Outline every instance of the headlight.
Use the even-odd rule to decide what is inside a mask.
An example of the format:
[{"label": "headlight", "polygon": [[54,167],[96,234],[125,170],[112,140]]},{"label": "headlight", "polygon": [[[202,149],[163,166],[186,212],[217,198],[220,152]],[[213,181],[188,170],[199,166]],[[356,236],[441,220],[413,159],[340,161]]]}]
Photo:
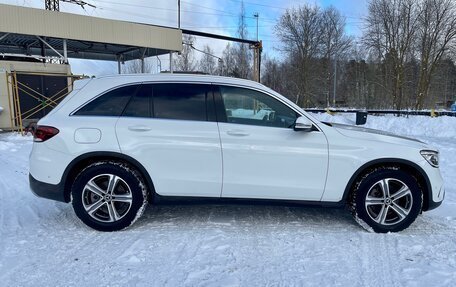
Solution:
[{"label": "headlight", "polygon": [[424,150],[420,152],[421,154],[431,166],[438,168],[439,166],[439,153],[436,151],[426,150]]}]

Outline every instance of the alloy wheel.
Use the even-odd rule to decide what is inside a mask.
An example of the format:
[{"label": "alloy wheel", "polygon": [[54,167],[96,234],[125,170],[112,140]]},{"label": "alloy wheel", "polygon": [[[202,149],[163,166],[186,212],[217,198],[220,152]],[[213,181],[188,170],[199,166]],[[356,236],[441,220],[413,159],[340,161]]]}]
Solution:
[{"label": "alloy wheel", "polygon": [[409,187],[403,182],[397,179],[391,178],[385,178],[373,184],[367,193],[365,200],[365,207],[369,217],[377,223],[383,225],[394,225],[404,220],[409,214],[412,208],[413,202],[413,196]]},{"label": "alloy wheel", "polygon": [[129,185],[121,178],[113,174],[102,174],[94,177],[88,181],[83,190],[82,195],[82,200],[83,206],[88,215],[89,215],[94,219],[101,222],[114,222],[122,219],[127,214],[131,207],[132,203],[132,194]]}]

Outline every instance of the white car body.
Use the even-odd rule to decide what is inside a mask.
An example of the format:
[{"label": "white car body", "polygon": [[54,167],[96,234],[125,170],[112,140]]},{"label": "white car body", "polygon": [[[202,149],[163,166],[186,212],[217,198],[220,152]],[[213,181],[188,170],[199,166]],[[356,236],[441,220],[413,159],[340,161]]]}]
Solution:
[{"label": "white car body", "polygon": [[[293,200],[331,204],[343,203],[349,189],[358,174],[368,166],[386,163],[395,163],[406,166],[422,178],[428,189],[423,206],[424,210],[436,207],[444,198],[443,182],[439,169],[431,166],[419,152],[423,150],[436,150],[421,142],[362,128],[338,125],[331,126],[320,122],[289,100],[259,83],[232,78],[188,75],[123,75],[78,81],[74,91],[48,115],[39,121],[39,125],[56,127],[61,131],[54,137],[44,142],[34,144],[30,157],[30,174],[34,181],[48,185],[59,186],[62,194],[52,196],[50,189],[41,196],[68,202],[70,199],[65,181],[70,167],[75,165],[75,161],[94,155],[111,154],[135,159],[147,173],[153,183],[154,191],[160,196],[183,196]],[[286,129],[211,121],[204,122],[166,119],[123,117],[81,116],[71,115],[74,111],[106,90],[131,83],[199,83],[243,87],[261,92],[280,101],[313,123],[315,130],[310,132],[302,132]]]}]

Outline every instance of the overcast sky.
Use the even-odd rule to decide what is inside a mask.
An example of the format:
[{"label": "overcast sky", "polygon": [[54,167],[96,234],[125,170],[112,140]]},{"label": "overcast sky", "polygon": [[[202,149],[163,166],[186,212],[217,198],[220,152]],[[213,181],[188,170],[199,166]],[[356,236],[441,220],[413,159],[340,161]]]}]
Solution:
[{"label": "overcast sky", "polygon": [[[253,14],[259,13],[259,39],[263,41],[264,53],[274,57],[280,57],[275,47],[281,43],[274,34],[274,26],[277,20],[287,8],[295,7],[306,2],[323,7],[334,6],[346,17],[347,27],[347,33],[356,37],[361,34],[362,20],[367,10],[367,0],[285,0],[281,1],[273,0],[250,0],[246,1],[238,0],[181,0],[181,27],[187,29],[198,30],[210,33],[232,36],[236,36],[237,27],[240,9],[243,1],[245,7],[249,38],[256,39],[256,20]],[[87,7],[83,9],[76,5],[65,3],[60,3],[60,11],[99,17],[167,26],[177,27],[177,0],[84,0],[97,8]],[[117,63],[100,61],[76,60],[71,60],[73,73],[95,75],[112,74],[117,72]],[[204,45],[209,44],[216,56],[220,56],[228,42],[202,38],[197,38],[195,47],[202,49]],[[0,3],[38,8],[44,8],[44,0],[0,0]],[[163,69],[167,69],[169,56],[161,56]],[[150,61],[155,65],[156,59]]]}]

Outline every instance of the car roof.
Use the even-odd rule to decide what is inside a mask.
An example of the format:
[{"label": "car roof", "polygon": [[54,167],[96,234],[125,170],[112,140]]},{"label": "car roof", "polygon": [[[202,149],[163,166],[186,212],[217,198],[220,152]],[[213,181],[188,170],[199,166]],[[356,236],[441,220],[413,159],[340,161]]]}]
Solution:
[{"label": "car roof", "polygon": [[[125,85],[146,82],[161,82],[210,83],[230,85],[256,89],[265,92],[288,105],[300,114],[307,114],[302,109],[290,100],[267,87],[259,83],[254,81],[230,77],[192,74],[170,73],[164,73],[162,74],[133,74],[109,75],[78,81],[77,89],[63,100],[49,115],[56,114],[57,110],[62,110],[61,114],[69,114],[82,104],[87,102],[110,89]],[[308,115],[313,121],[317,120]]]},{"label": "car roof", "polygon": [[230,77],[207,75],[190,74],[174,73],[162,73],[160,74],[131,74],[113,75],[101,76],[94,79],[100,79],[107,80],[112,79],[114,82],[131,83],[147,81],[173,81],[196,82],[207,82],[223,84],[243,85],[263,89],[267,87],[259,83],[249,80],[242,79]]}]

